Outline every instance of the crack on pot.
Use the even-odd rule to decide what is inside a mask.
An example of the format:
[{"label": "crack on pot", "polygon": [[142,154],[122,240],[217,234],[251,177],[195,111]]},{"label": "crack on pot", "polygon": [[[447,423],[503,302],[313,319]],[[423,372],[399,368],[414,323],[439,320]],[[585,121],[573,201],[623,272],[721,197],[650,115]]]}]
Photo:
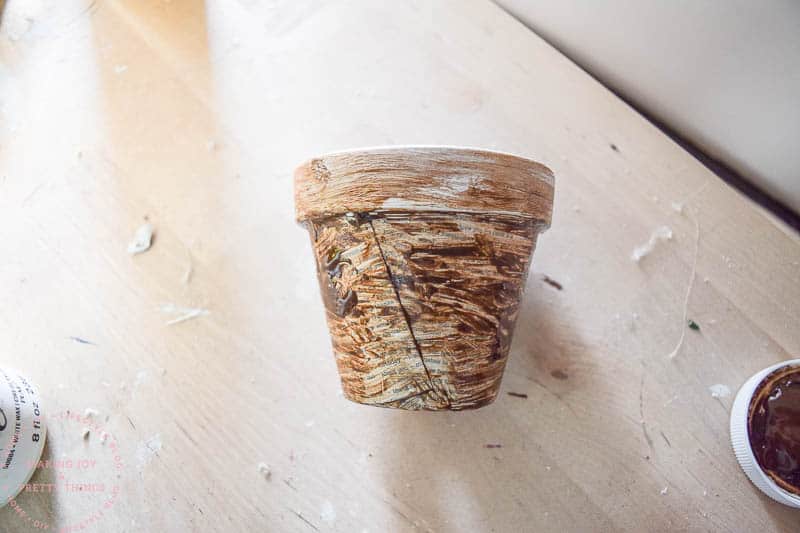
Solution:
[{"label": "crack on pot", "polygon": [[[407,326],[410,335],[426,375],[430,388],[429,392],[436,396],[440,396],[436,392],[432,378],[424,358],[418,341],[414,333],[409,315],[402,302],[400,296],[399,289],[395,283],[395,279],[389,266],[376,232],[372,220],[369,220],[370,227],[382,261],[384,265],[387,275],[395,294],[399,306]],[[447,403],[449,409],[452,406],[449,396],[445,394],[444,399]]]}]

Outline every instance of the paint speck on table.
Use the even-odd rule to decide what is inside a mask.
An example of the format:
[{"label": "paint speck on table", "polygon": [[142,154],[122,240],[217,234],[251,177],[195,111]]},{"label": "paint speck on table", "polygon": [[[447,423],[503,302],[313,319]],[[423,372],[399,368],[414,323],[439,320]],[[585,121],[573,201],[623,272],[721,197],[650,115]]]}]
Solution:
[{"label": "paint speck on table", "polygon": [[672,230],[666,226],[658,226],[651,234],[647,242],[633,249],[631,256],[632,261],[638,262],[651,253],[652,253],[658,243],[662,241],[671,240],[673,236]]},{"label": "paint speck on table", "polygon": [[270,480],[271,478],[272,473],[270,468],[266,463],[262,462],[260,463],[259,463],[257,468],[259,473],[267,480]]},{"label": "paint speck on table", "polygon": [[[147,370],[143,369],[137,372],[133,386],[134,390],[142,385],[147,382],[148,378],[148,374]],[[122,383],[120,388],[124,390],[126,384]]]},{"label": "paint speck on table", "polygon": [[709,392],[713,398],[724,398],[730,396],[731,392],[730,388],[723,384],[715,384],[709,387]]},{"label": "paint speck on table", "polygon": [[162,306],[162,312],[171,314],[175,314],[179,315],[175,318],[166,322],[166,325],[174,325],[203,316],[210,314],[209,310],[202,308],[181,307],[170,303]]},{"label": "paint speck on table", "polygon": [[160,434],[156,434],[138,444],[136,455],[137,468],[141,471],[149,464],[162,448],[162,442]]},{"label": "paint speck on table", "polygon": [[129,254],[134,255],[142,253],[146,251],[151,247],[154,230],[153,225],[146,223],[137,229],[132,240],[129,244],[127,250]]},{"label": "paint speck on table", "polygon": [[320,519],[327,523],[331,523],[335,521],[336,517],[336,512],[334,507],[331,502],[326,500],[322,504],[320,512]]}]

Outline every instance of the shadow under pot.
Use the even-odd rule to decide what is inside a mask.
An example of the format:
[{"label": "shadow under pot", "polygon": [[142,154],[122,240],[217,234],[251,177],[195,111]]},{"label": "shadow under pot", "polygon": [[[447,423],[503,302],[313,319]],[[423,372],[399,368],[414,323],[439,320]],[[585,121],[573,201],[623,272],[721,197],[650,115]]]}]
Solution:
[{"label": "shadow under pot", "polygon": [[535,161],[507,154],[473,149],[441,147],[404,147],[367,149],[335,153],[310,160],[295,171],[295,202],[297,219],[310,233],[333,349],[345,396],[358,403],[411,410],[456,410],[477,408],[491,403],[497,396],[537,236],[550,225],[555,181],[551,170]]}]

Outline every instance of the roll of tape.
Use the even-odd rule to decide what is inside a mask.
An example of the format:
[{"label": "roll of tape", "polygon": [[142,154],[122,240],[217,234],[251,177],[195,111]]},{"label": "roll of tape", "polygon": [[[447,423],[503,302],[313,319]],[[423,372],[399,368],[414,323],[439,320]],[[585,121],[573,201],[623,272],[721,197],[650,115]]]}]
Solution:
[{"label": "roll of tape", "polygon": [[46,437],[46,430],[41,401],[34,386],[20,373],[7,369],[0,369],[0,508],[14,499],[25,486],[36,469],[42,453]]}]

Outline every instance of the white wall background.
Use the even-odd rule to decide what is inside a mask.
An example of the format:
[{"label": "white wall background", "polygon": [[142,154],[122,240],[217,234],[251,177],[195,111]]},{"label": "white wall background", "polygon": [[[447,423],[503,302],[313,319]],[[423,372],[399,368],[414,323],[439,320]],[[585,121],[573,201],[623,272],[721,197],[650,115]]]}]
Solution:
[{"label": "white wall background", "polygon": [[653,0],[495,0],[501,5],[610,86],[619,91],[714,157],[722,161],[787,205],[800,213],[800,0],[695,0],[675,1]]}]

